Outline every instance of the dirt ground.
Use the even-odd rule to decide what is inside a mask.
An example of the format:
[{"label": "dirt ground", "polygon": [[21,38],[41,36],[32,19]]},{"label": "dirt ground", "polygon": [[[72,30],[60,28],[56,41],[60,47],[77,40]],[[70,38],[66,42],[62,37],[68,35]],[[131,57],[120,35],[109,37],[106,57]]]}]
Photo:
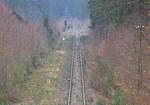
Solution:
[{"label": "dirt ground", "polygon": [[65,61],[64,66],[63,68],[62,68],[60,77],[58,83],[56,95],[57,99],[56,100],[56,105],[66,105],[67,104],[68,92],[69,85],[69,81],[68,81],[70,73],[71,59],[72,54],[71,47],[71,40],[67,42],[69,43],[67,44],[66,45],[66,54],[67,52]]}]

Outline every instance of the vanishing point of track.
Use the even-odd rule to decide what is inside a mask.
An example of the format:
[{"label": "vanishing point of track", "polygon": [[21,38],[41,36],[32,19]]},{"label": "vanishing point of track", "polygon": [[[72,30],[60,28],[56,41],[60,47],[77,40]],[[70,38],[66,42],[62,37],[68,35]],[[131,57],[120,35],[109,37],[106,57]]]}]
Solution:
[{"label": "vanishing point of track", "polygon": [[[75,105],[73,104],[80,105],[86,105],[86,99],[85,90],[84,75],[83,59],[82,48],[81,50],[80,36],[76,34],[73,38],[73,47],[72,58],[71,67],[69,81],[69,85],[68,96],[67,105]],[[74,100],[74,104],[73,102]],[[79,99],[76,99],[77,98]]]}]

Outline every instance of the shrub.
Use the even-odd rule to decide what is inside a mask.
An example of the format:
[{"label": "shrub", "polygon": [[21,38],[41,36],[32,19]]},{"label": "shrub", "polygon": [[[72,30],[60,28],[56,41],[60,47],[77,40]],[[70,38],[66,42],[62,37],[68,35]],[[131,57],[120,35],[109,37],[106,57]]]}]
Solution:
[{"label": "shrub", "polygon": [[114,74],[110,71],[106,73],[106,75],[105,79],[104,84],[106,88],[109,88],[113,86],[113,80]]},{"label": "shrub", "polygon": [[99,101],[95,104],[98,105],[107,105],[101,100],[97,100]]},{"label": "shrub", "polygon": [[124,92],[125,91],[120,90],[122,89],[118,89],[117,88],[116,93],[113,97],[112,95],[112,104],[110,105],[126,105],[126,96]]},{"label": "shrub", "polygon": [[[101,59],[96,59],[96,61],[98,65],[98,72],[101,72],[104,68],[105,67],[104,64]],[[97,58],[98,58],[98,57],[97,56]]]},{"label": "shrub", "polygon": [[89,36],[81,36],[81,40],[84,45],[88,43],[87,42],[89,41]]},{"label": "shrub", "polygon": [[27,75],[32,75],[34,71],[32,64],[28,62],[26,62],[25,65],[27,73]]},{"label": "shrub", "polygon": [[9,105],[7,101],[4,99],[0,99],[0,105]]},{"label": "shrub", "polygon": [[23,17],[16,12],[14,11],[13,10],[12,14],[15,15],[18,20],[23,21],[24,21]]},{"label": "shrub", "polygon": [[32,66],[35,68],[36,68],[40,65],[39,58],[38,60],[39,55],[35,54],[32,54],[31,58],[32,62]]}]

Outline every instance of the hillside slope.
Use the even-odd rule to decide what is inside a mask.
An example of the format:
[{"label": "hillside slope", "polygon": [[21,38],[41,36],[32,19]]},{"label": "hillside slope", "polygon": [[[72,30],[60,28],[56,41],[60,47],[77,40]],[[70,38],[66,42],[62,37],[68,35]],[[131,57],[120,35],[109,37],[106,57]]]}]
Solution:
[{"label": "hillside slope", "polygon": [[[149,105],[150,101],[149,102],[150,94],[150,80],[149,82],[150,76],[150,61],[149,63],[150,57],[150,46],[149,42],[150,38],[149,31],[150,30],[148,26],[143,31],[143,33],[147,40],[146,41],[144,37],[142,37],[142,73],[139,73],[138,69],[138,65],[139,43],[139,34],[137,31],[135,26],[129,24],[127,25],[123,25],[116,29],[114,25],[110,24],[107,28],[108,29],[107,38],[101,29],[98,29],[90,33],[91,36],[89,36],[91,39],[85,46],[86,51],[88,52],[87,56],[89,60],[87,61],[93,66],[91,70],[95,71],[91,74],[89,74],[91,78],[90,80],[91,82],[91,86],[94,90],[99,91],[95,94],[98,94],[100,102],[104,102],[109,105],[116,105],[117,103],[120,105]],[[142,88],[139,88],[139,81],[141,81],[142,79]],[[109,75],[109,73],[113,73],[113,75]]]},{"label": "hillside slope", "polygon": [[[15,12],[8,8],[1,2],[0,3],[0,104],[2,104],[3,100],[5,100],[11,103],[20,102],[20,101],[24,101],[24,98],[29,97],[29,94],[32,95],[30,91],[26,89],[32,84],[28,85],[30,80],[34,80],[33,75],[37,78],[39,78],[35,74],[38,67],[46,61],[44,60],[48,55],[49,57],[50,49],[53,45],[52,44],[55,42],[51,40],[51,36],[59,34],[56,27],[58,26],[54,25],[53,26],[54,22],[49,22],[49,20],[46,22],[53,24],[48,28],[50,29],[51,27],[51,30],[56,29],[51,34],[47,32],[46,28],[44,27],[43,23],[39,23],[35,24],[25,22],[21,16]],[[51,42],[51,45],[48,43],[49,42]],[[52,39],[55,40],[57,39]]]}]

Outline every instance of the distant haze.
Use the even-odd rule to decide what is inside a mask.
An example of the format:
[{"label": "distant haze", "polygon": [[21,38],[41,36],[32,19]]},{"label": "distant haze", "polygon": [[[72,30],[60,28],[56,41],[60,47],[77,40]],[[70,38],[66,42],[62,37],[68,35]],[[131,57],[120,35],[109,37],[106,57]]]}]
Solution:
[{"label": "distant haze", "polygon": [[88,0],[2,0],[7,6],[15,11],[20,13],[25,18],[28,20],[36,21],[40,20],[42,16],[46,15],[50,15],[56,17],[57,19],[60,18],[73,18],[84,19],[88,17]]}]

